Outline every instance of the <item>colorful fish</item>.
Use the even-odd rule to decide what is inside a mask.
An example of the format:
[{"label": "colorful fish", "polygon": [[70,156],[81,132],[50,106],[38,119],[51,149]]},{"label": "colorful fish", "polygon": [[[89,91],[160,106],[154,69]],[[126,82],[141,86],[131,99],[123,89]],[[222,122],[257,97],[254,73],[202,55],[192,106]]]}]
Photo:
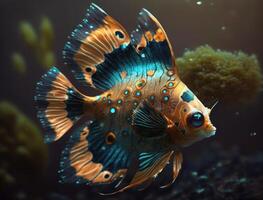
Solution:
[{"label": "colorful fish", "polygon": [[[140,12],[138,18],[139,24],[130,36],[120,24],[95,4],[91,4],[84,19],[71,34],[63,52],[63,58],[66,66],[71,69],[76,79],[85,87],[93,88],[101,92],[97,96],[85,95],[78,91],[62,73],[56,67],[52,67],[42,78],[37,85],[35,99],[38,111],[38,117],[45,130],[44,140],[48,143],[58,140],[63,136],[74,126],[72,133],[62,153],[59,174],[60,172],[62,182],[72,182],[94,185],[107,184],[113,184],[116,192],[135,187],[146,185],[152,182],[163,169],[169,164],[172,168],[171,181],[163,187],[173,184],[182,166],[182,156],[180,148],[214,135],[216,129],[212,124],[209,117],[211,109],[205,107],[180,79],[176,67],[175,59],[172,47],[163,28],[155,17],[145,9]],[[76,122],[88,114],[90,120],[80,123],[75,127]]]}]

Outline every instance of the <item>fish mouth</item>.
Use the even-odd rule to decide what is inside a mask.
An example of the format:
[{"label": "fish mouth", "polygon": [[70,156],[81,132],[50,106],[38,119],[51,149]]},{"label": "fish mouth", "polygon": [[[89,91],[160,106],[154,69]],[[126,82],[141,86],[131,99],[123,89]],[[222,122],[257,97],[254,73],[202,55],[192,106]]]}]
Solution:
[{"label": "fish mouth", "polygon": [[206,138],[208,138],[215,135],[216,133],[216,128],[213,126],[212,126],[204,132],[203,133],[202,135]]},{"label": "fish mouth", "polygon": [[216,134],[216,130],[211,131],[208,135],[208,137],[214,136]]},{"label": "fish mouth", "polygon": [[207,137],[210,137],[215,135],[216,133],[216,128],[213,126],[211,130],[208,132]]}]

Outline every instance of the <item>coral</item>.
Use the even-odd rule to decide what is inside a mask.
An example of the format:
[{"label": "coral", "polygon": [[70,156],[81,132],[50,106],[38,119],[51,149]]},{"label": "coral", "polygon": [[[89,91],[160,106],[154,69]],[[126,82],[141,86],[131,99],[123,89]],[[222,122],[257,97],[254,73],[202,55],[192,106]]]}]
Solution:
[{"label": "coral", "polygon": [[13,55],[11,57],[12,64],[15,71],[21,74],[25,74],[27,69],[26,62],[24,58],[21,54],[17,53],[13,53]]},{"label": "coral", "polygon": [[0,165],[0,192],[9,188],[11,188],[16,185],[26,184],[28,182],[35,181],[40,178],[41,174],[44,174],[45,169],[47,166],[47,146],[43,143],[42,136],[39,129],[35,125],[32,121],[31,121],[14,106],[10,103],[6,102],[0,102],[0,158],[1,156]]},{"label": "coral", "polygon": [[21,22],[20,22],[19,26],[19,30],[22,37],[22,38],[27,45],[31,47],[37,46],[36,45],[38,41],[38,37],[36,31],[32,25],[28,22],[27,21],[23,21]]},{"label": "coral", "polygon": [[[42,17],[38,30],[35,29],[32,24],[27,21],[24,21],[20,22],[19,27],[19,31],[22,39],[26,46],[31,49],[32,53],[39,64],[40,65],[44,68],[48,68],[51,66],[55,65],[56,61],[56,59],[54,51],[54,39],[55,35],[52,23],[48,17]],[[18,59],[17,55],[20,55],[19,59],[20,62],[23,58],[22,55],[17,53],[13,55],[16,55],[15,59]],[[12,56],[12,62],[16,64],[16,68],[19,73],[20,72],[18,67],[17,69],[17,62],[14,62],[14,58]]]},{"label": "coral", "polygon": [[187,85],[190,88],[194,91],[201,100],[210,103],[216,100],[228,104],[239,102],[248,102],[256,97],[256,96],[260,91],[262,87],[262,75],[258,60],[254,54],[250,56],[240,51],[232,53],[227,51],[215,50],[206,44],[197,48],[193,51],[189,50],[184,53],[182,57],[177,59],[177,63],[179,67],[179,73],[182,79]]}]

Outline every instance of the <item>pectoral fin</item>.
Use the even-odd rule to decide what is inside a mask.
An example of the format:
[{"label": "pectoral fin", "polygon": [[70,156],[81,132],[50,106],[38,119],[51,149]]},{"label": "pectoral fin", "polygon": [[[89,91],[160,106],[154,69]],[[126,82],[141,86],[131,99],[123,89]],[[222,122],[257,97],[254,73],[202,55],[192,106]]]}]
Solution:
[{"label": "pectoral fin", "polygon": [[134,111],[133,115],[132,116],[132,124],[139,134],[143,135],[147,137],[153,137],[162,135],[167,127],[167,121],[163,114],[158,111],[150,105],[147,101],[142,101]]}]

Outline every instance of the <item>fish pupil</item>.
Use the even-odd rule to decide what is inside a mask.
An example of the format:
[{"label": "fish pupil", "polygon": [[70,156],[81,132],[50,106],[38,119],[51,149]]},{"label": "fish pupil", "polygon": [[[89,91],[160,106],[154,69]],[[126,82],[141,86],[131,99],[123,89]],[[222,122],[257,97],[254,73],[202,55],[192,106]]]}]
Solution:
[{"label": "fish pupil", "polygon": [[204,123],[204,118],[203,114],[199,112],[196,112],[192,114],[188,117],[187,122],[190,126],[196,128],[201,127]]}]

